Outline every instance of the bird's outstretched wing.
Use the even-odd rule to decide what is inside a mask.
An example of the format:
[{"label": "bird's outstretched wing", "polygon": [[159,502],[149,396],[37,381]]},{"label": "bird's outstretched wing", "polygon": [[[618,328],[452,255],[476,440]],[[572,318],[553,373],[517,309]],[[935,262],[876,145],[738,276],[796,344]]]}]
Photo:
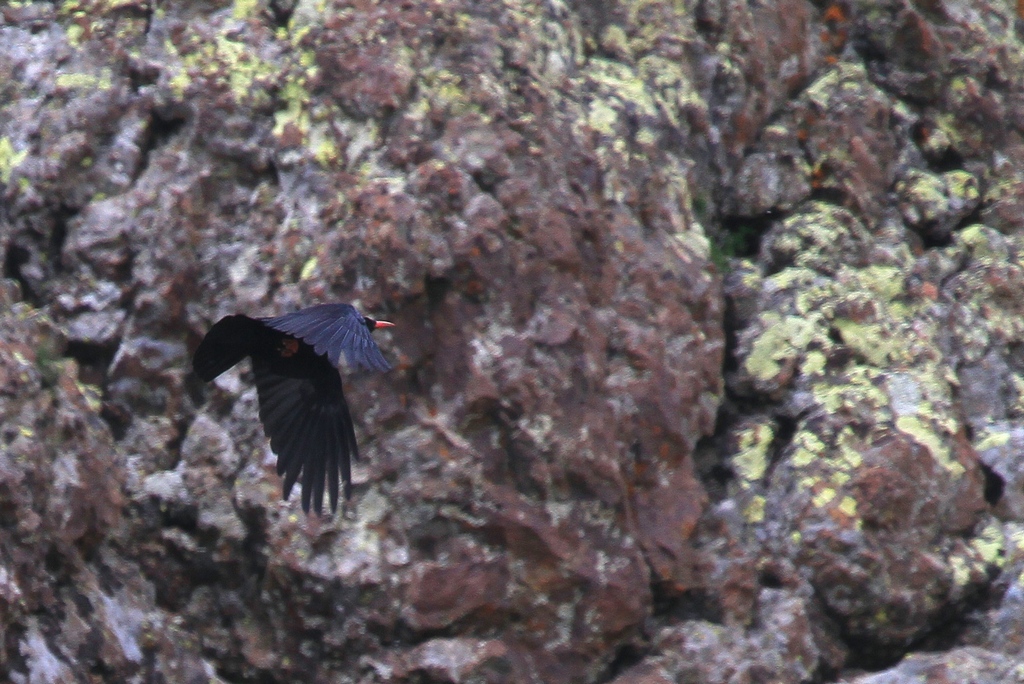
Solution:
[{"label": "bird's outstretched wing", "polygon": [[201,342],[193,357],[193,369],[203,381],[209,382],[239,362],[247,356],[253,353],[255,341],[264,330],[264,322],[241,315],[230,315],[219,320],[208,332]]},{"label": "bird's outstretched wing", "polygon": [[284,476],[282,494],[286,501],[301,474],[302,510],[308,514],[311,503],[318,514],[322,513],[324,491],[329,494],[331,512],[336,511],[339,493],[339,473],[347,499],[351,494],[351,460],[359,457],[351,416],[342,392],[341,378],[336,368],[323,359],[323,372],[316,375],[315,379],[289,377],[273,373],[267,360],[253,357],[253,368],[259,402],[259,415],[272,449],[277,456],[277,473]]},{"label": "bird's outstretched wing", "polygon": [[361,368],[383,372],[389,370],[391,366],[383,356],[366,325],[364,317],[352,306],[347,304],[322,304],[278,317],[262,319],[263,323],[272,328],[301,339],[313,347],[316,353],[327,356],[333,366],[337,366],[343,351],[348,363],[353,369]]}]

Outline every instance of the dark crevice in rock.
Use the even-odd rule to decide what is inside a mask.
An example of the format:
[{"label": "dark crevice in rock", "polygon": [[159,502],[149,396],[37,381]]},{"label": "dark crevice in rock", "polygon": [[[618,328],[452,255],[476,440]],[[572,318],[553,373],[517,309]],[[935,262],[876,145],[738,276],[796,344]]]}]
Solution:
[{"label": "dark crevice in rock", "polygon": [[132,422],[132,413],[122,402],[116,401],[103,401],[100,412],[100,416],[107,424],[115,441],[118,442],[124,439]]},{"label": "dark crevice in rock", "polygon": [[414,525],[407,530],[407,539],[410,547],[416,551],[418,558],[431,561],[435,561],[444,548],[445,540],[457,537],[459,530],[458,526],[454,521],[439,519],[435,519]]},{"label": "dark crevice in rock", "polygon": [[936,230],[936,222],[931,222],[912,227],[913,233],[920,238],[922,247],[926,249],[942,249],[954,244],[953,236],[960,230],[966,227],[980,223],[984,223],[982,216],[982,205],[980,202],[978,207],[958,221],[951,230],[943,231]]},{"label": "dark crevice in rock", "polygon": [[91,384],[102,385],[107,371],[118,349],[118,344],[106,344],[77,340],[68,341],[64,356],[75,359],[79,363],[81,381]]},{"label": "dark crevice in rock", "polygon": [[151,112],[147,139],[142,146],[141,153],[142,160],[138,165],[138,169],[135,178],[142,176],[148,168],[152,157],[155,151],[168,144],[171,139],[180,132],[186,122],[185,117],[166,115],[155,110]]},{"label": "dark crevice in rock", "polygon": [[672,624],[692,620],[700,620],[722,625],[723,620],[722,607],[718,597],[715,592],[702,589],[691,589],[679,594],[669,594],[661,590],[656,584],[652,586],[652,617],[658,619],[660,624]]},{"label": "dark crevice in rock", "polygon": [[733,297],[726,294],[724,298],[723,326],[724,346],[722,361],[722,376],[727,378],[739,369],[739,362],[736,352],[738,344],[738,332],[743,326],[736,307],[736,302]]},{"label": "dark crevice in rock", "polygon": [[949,237],[946,241],[946,246],[953,243],[952,236],[962,229],[975,224],[984,223],[982,215],[983,203],[979,202],[978,206],[969,214],[963,217],[952,230]]},{"label": "dark crevice in rock", "polygon": [[738,360],[736,354],[738,342],[737,333],[741,326],[737,316],[735,301],[727,295],[725,299],[725,307],[723,328],[725,347],[722,359],[722,375],[726,380],[725,396],[718,409],[714,430],[711,435],[701,438],[694,447],[693,457],[695,470],[712,502],[718,502],[728,497],[727,484],[734,479],[735,474],[729,464],[730,449],[728,443],[728,437],[732,428],[740,417],[746,413],[740,406],[745,401],[729,388],[728,379],[738,371]]},{"label": "dark crevice in rock", "polygon": [[269,542],[266,517],[263,511],[252,508],[244,509],[236,507],[236,513],[246,526],[247,533],[242,542],[242,548],[244,552],[244,560],[247,566],[250,577],[254,578],[257,584],[261,584],[267,567]]},{"label": "dark crevice in rock", "polygon": [[1003,495],[1005,487],[1005,482],[1003,478],[984,462],[978,461],[984,477],[983,495],[986,502],[991,506],[996,506],[1001,499]]},{"label": "dark crevice in rock", "polygon": [[716,232],[714,239],[721,252],[728,257],[755,257],[759,252],[762,236],[778,218],[777,212],[771,211],[756,217],[730,216],[723,216],[720,222],[721,229]]},{"label": "dark crevice in rock", "polygon": [[544,501],[545,493],[541,484],[537,482],[530,467],[531,459],[520,444],[517,435],[518,430],[516,426],[519,416],[513,415],[510,411],[500,409],[494,412],[494,423],[499,426],[498,435],[500,442],[500,448],[506,456],[503,476],[519,493],[530,499]]},{"label": "dark crevice in rock", "polygon": [[[107,374],[120,343],[104,344],[71,339],[67,344],[62,356],[76,360],[79,368],[78,377],[80,382],[100,387],[106,396]],[[100,416],[107,424],[115,441],[123,439],[131,422],[131,411],[120,404],[110,401],[104,396],[100,410]]]},{"label": "dark crevice in rock", "polygon": [[151,152],[152,150],[164,145],[175,135],[180,131],[186,122],[184,117],[165,116],[159,113],[154,111],[151,118],[150,131],[150,143],[146,151]]},{"label": "dark crevice in rock", "polygon": [[870,82],[892,98],[917,107],[925,107],[933,105],[938,94],[936,90],[927,87],[907,89],[893,87],[894,76],[899,72],[914,73],[921,74],[926,68],[924,64],[911,65],[907,64],[899,65],[892,60],[894,56],[878,39],[869,26],[870,22],[855,22],[849,43],[853,51],[860,59]]},{"label": "dark crevice in rock", "polygon": [[735,480],[735,473],[729,466],[723,463],[716,463],[710,467],[707,471],[700,474],[702,482],[709,495],[710,499],[715,502],[723,500],[728,497],[727,487],[729,482]]},{"label": "dark crevice in rock", "polygon": [[24,681],[29,681],[28,676],[29,670],[26,658],[22,651],[21,645],[25,642],[27,629],[18,621],[11,621],[5,627],[4,659],[9,678],[12,673],[19,673]]},{"label": "dark crevice in rock", "polygon": [[425,280],[425,291],[429,307],[433,309],[441,305],[448,293],[452,287],[452,283],[450,279],[438,277],[432,277],[428,276]]},{"label": "dark crevice in rock", "polygon": [[[885,644],[881,645],[873,641],[850,636],[839,629],[842,642],[849,648],[850,658],[843,664],[846,669],[856,671],[877,672],[890,668],[896,664],[911,650],[909,646],[901,647],[891,644]],[[843,624],[826,606],[822,605],[823,611],[837,627]]]},{"label": "dark crevice in rock", "polygon": [[828,331],[827,334],[829,341],[838,346],[842,346],[845,345],[842,335],[839,329],[833,326],[831,326]]},{"label": "dark crevice in rock", "polygon": [[927,224],[918,227],[915,231],[920,238],[922,246],[926,249],[942,249],[952,244],[952,232],[941,237],[937,236],[932,229],[932,225]]},{"label": "dark crevice in rock", "polygon": [[38,298],[22,272],[22,267],[30,261],[31,251],[12,241],[8,246],[4,259],[3,277],[15,281],[19,284],[22,296],[25,300],[34,305],[38,305]]},{"label": "dark crevice in rock", "polygon": [[143,87],[154,85],[158,82],[161,72],[157,65],[139,60],[131,60],[128,65],[127,69],[127,73],[132,90],[136,92],[140,91]]},{"label": "dark crevice in rock", "polygon": [[[943,173],[963,169],[965,160],[959,152],[950,146],[942,154],[937,156],[925,154],[928,159],[928,168],[937,173]],[[924,147],[936,124],[929,121],[918,121],[911,129],[911,136],[915,144],[920,148]]]},{"label": "dark crevice in rock", "polygon": [[620,675],[641,662],[651,652],[651,648],[647,645],[635,643],[627,643],[620,646],[616,650],[612,659],[604,672],[594,680],[598,684],[603,684],[613,681]]},{"label": "dark crevice in rock", "polygon": [[116,678],[117,670],[100,658],[98,654],[103,643],[103,638],[99,629],[93,629],[83,643],[77,656],[80,662],[90,663],[88,673],[102,681],[111,681]]},{"label": "dark crevice in rock", "polygon": [[994,596],[990,585],[983,585],[973,593],[968,592],[961,602],[951,606],[929,623],[934,627],[910,647],[907,651],[949,651],[964,642],[963,638],[971,629],[982,612],[992,607]]},{"label": "dark crevice in rock", "polygon": [[[197,534],[198,516],[198,511],[196,507],[191,505],[185,506],[167,506],[162,508],[162,522],[164,527],[171,527],[179,529],[193,536]],[[195,583],[199,583],[198,578]]]},{"label": "dark crevice in rock", "polygon": [[65,561],[63,556],[56,547],[51,547],[47,552],[44,558],[44,570],[51,575],[61,575],[63,572]]},{"label": "dark crevice in rock", "polygon": [[224,665],[215,667],[215,671],[219,680],[230,684],[277,684],[279,680],[265,673],[251,674],[246,674],[237,669],[231,668],[227,665]]},{"label": "dark crevice in rock", "polygon": [[[194,416],[182,418],[176,422],[176,434],[168,440],[165,447],[166,451],[170,457],[170,468],[176,468],[182,458],[181,451],[182,446],[188,434],[189,427]],[[236,479],[240,472],[244,469],[243,465],[240,461],[236,475]]]},{"label": "dark crevice in rock", "polygon": [[903,644],[879,641],[850,633],[842,628],[844,621],[832,612],[825,602],[819,600],[820,609],[838,629],[839,637],[849,649],[849,657],[843,667],[849,671],[881,672],[893,667],[909,654],[924,651],[948,651],[963,642],[963,636],[969,632],[974,623],[972,616],[988,609],[993,599],[991,585],[985,585],[972,592],[968,591],[957,604],[947,606],[942,612],[928,621],[931,629],[917,638]]},{"label": "dark crevice in rock", "polygon": [[281,182],[280,169],[276,163],[273,155],[268,155],[265,169],[259,175],[260,178],[264,178],[274,187],[281,187]]},{"label": "dark crevice in rock", "polygon": [[726,442],[730,427],[734,424],[736,417],[733,411],[726,409],[724,402],[718,413],[715,429],[712,435],[700,439],[694,448],[693,457],[695,471],[711,501],[716,503],[728,497],[727,484],[734,479],[735,475],[727,461],[729,452]]},{"label": "dark crevice in rock", "polygon": [[286,28],[293,14],[298,0],[271,0],[268,7],[270,15],[277,27]]},{"label": "dark crevice in rock", "polygon": [[484,192],[493,196],[496,192],[497,187],[502,179],[492,171],[487,169],[483,169],[472,172],[472,177],[479,189]]},{"label": "dark crevice in rock", "polygon": [[811,193],[807,199],[807,203],[815,201],[831,204],[841,207],[848,207],[850,203],[850,199],[846,192],[838,188],[821,187],[813,188]]},{"label": "dark crevice in rock", "polygon": [[47,250],[48,261],[54,273],[60,273],[63,269],[61,256],[68,233],[68,224],[79,213],[80,209],[61,204],[53,215],[53,227],[48,239]]},{"label": "dark crevice in rock", "polygon": [[146,20],[146,27],[145,32],[148,33],[152,19],[157,8],[158,2],[143,2],[139,3],[125,3],[118,6],[116,10],[119,16],[140,19]]},{"label": "dark crevice in rock", "polygon": [[583,40],[583,52],[585,57],[598,56],[615,59],[615,55],[607,54],[600,46],[600,38],[609,24],[614,20],[610,15],[612,6],[604,3],[596,3],[583,0],[570,0],[569,5],[571,13],[577,17],[581,31],[588,40]]},{"label": "dark crevice in rock", "polygon": [[799,417],[783,416],[775,416],[774,436],[768,451],[768,462],[764,477],[765,481],[770,480],[774,469],[781,459],[782,455],[791,443],[797,431],[800,419]]},{"label": "dark crevice in rock", "polygon": [[761,570],[758,576],[758,581],[761,587],[772,589],[781,589],[785,587],[785,584],[781,578],[770,568],[766,568]]}]

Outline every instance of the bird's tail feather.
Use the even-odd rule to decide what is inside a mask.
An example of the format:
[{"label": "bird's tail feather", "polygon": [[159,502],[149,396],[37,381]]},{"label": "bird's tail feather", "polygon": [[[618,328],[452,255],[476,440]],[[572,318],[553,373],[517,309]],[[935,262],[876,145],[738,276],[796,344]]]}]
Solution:
[{"label": "bird's tail feather", "polygon": [[242,315],[232,315],[221,319],[210,330],[200,344],[193,358],[193,370],[202,380],[209,382],[238,363],[253,352],[253,342],[264,326],[261,322]]}]

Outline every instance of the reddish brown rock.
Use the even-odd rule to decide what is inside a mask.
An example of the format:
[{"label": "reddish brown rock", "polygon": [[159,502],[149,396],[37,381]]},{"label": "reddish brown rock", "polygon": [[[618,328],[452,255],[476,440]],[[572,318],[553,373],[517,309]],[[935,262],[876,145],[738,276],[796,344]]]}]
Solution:
[{"label": "reddish brown rock", "polygon": [[[1024,81],[1014,8],[987,2],[701,3],[471,3],[346,2],[30,4],[0,8],[0,241],[4,277],[18,281],[22,295],[5,290],[0,338],[0,528],[0,670],[14,682],[97,676],[118,680],[604,682],[890,680],[1011,677],[1020,660],[1020,350],[1024,345],[1019,237]],[[205,388],[188,375],[188,355],[213,320],[230,313],[268,314],[336,298],[399,323],[379,340],[397,368],[384,377],[346,379],[363,456],[345,515],[307,518],[279,500],[280,482],[256,416],[257,399],[244,366]],[[951,647],[949,654],[918,658],[907,651]]]}]

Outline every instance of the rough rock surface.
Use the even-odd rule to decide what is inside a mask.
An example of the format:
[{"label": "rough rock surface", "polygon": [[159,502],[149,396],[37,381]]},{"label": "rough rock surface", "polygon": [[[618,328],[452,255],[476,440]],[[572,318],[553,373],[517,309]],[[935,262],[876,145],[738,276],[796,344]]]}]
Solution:
[{"label": "rough rock surface", "polygon": [[[11,682],[571,682],[664,683],[1024,681],[1024,46],[1019,5],[976,0],[735,3],[715,0],[607,2],[243,0],[196,3],[81,0],[0,6],[0,518],[0,675]],[[378,339],[397,368],[385,377],[352,377],[347,386],[364,454],[344,515],[306,518],[280,494],[246,366],[205,387],[188,372],[190,354],[211,322],[237,310],[260,316],[338,298],[398,324]]]}]

